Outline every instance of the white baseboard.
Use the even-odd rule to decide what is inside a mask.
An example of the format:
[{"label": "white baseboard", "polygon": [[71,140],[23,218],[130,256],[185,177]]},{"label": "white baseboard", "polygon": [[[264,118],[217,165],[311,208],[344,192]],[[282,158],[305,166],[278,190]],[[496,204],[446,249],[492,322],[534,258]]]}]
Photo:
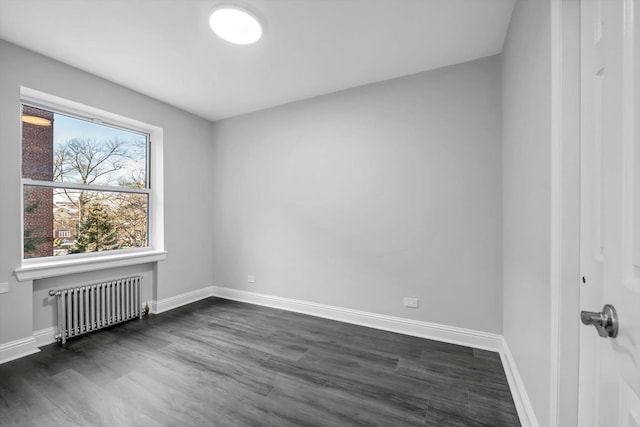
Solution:
[{"label": "white baseboard", "polygon": [[517,410],[521,425],[524,427],[539,427],[539,425],[522,379],[512,354],[506,341],[503,336],[502,341],[500,355],[512,396]]},{"label": "white baseboard", "polygon": [[213,287],[206,287],[192,291],[157,301],[154,300],[149,302],[150,310],[151,314],[157,314],[206,298],[212,295]]},{"label": "white baseboard", "polygon": [[[501,335],[451,326],[385,315],[304,301],[222,287],[210,286],[164,299],[149,301],[150,310],[151,314],[159,314],[208,297],[213,296],[286,310],[398,333],[494,351],[500,351],[502,346]],[[32,339],[39,347],[55,342],[56,327],[52,327],[34,331]]]},{"label": "white baseboard", "polygon": [[1,344],[0,345],[0,364],[36,353],[40,351],[37,346],[35,338],[32,336]]},{"label": "white baseboard", "polygon": [[55,336],[58,332],[57,327],[52,327],[41,329],[33,332],[33,336],[35,340],[38,347],[42,347],[46,345],[54,343],[57,341]]},{"label": "white baseboard", "polygon": [[503,339],[500,335],[462,328],[390,316],[310,302],[268,295],[228,288],[213,286],[211,295],[223,298],[271,307],[369,327],[418,337],[425,338],[494,351],[500,351]]}]

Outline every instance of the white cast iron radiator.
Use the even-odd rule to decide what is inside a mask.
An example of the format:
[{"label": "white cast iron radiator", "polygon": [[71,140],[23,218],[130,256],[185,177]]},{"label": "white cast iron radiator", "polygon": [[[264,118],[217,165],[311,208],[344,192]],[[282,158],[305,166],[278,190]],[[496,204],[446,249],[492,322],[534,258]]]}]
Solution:
[{"label": "white cast iron radiator", "polygon": [[67,339],[135,318],[142,318],[141,287],[142,276],[135,276],[72,288],[49,291],[50,296],[57,296],[58,310],[58,334],[55,338],[65,344]]}]

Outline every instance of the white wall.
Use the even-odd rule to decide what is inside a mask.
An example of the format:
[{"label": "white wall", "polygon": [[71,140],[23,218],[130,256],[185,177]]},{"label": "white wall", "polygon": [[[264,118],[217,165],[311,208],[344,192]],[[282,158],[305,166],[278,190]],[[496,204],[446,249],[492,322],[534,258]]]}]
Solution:
[{"label": "white wall", "polygon": [[[213,126],[213,195],[214,285],[496,333],[502,332],[501,223],[501,157],[500,58],[492,57],[344,91],[217,122]],[[419,297],[419,310],[402,307],[403,296]],[[256,275],[257,283],[247,284],[247,275]]]},{"label": "white wall", "polygon": [[[210,216],[212,197],[205,187],[212,181],[211,164],[210,122],[86,73],[0,40],[0,154],[0,223],[2,227],[2,243],[0,247],[0,282],[9,282],[9,293],[0,295],[0,344],[31,336],[33,330],[53,326],[53,307],[47,301],[45,292],[50,288],[64,286],[102,277],[118,277],[132,272],[145,274],[145,299],[154,297],[162,299],[210,285],[212,272],[212,253]],[[17,282],[12,271],[19,265],[21,256],[20,169],[20,85],[95,107],[164,128],[165,241],[168,257],[156,267],[150,264],[96,273],[41,280],[34,282]]]},{"label": "white wall", "polygon": [[514,357],[540,425],[548,425],[550,361],[549,323],[550,319],[550,141],[551,132],[550,27],[550,2],[520,1],[516,4],[502,54],[503,168],[503,182],[504,324],[503,328],[504,336]]}]

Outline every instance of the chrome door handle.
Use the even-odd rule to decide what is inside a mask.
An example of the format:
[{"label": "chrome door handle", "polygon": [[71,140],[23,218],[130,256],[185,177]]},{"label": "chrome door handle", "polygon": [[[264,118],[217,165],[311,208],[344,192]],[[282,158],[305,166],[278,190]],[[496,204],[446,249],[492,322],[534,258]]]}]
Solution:
[{"label": "chrome door handle", "polygon": [[615,309],[611,304],[606,304],[603,308],[602,312],[597,312],[581,311],[581,320],[583,324],[595,326],[600,336],[606,338],[608,337],[615,338],[618,332],[618,317]]}]

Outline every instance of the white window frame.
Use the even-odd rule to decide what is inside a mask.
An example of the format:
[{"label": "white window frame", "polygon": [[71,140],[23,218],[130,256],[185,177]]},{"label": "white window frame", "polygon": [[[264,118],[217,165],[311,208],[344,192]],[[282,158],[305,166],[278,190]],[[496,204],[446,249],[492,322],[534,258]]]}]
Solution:
[{"label": "white window frame", "polygon": [[[162,128],[99,109],[21,86],[20,115],[23,103],[66,114],[98,123],[103,123],[149,135],[149,141],[148,160],[149,200],[148,219],[148,236],[149,246],[144,248],[136,248],[117,251],[96,252],[57,257],[56,256],[25,259],[21,244],[21,265],[14,270],[18,281],[24,281],[117,267],[160,261],[165,259],[167,255],[164,245],[163,132]],[[20,183],[20,194],[23,194],[24,186],[34,182],[21,176]],[[24,200],[21,196],[20,209],[20,217],[24,218]],[[21,219],[22,239],[24,239],[24,221]],[[22,125],[18,118],[15,126]],[[18,143],[22,144],[22,137]]]}]

